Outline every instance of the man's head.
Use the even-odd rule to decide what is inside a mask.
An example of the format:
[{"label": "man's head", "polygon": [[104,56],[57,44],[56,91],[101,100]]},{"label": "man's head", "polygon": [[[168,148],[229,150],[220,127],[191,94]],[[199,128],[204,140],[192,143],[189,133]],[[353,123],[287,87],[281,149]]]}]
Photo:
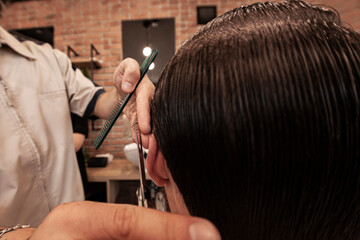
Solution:
[{"label": "man's head", "polygon": [[[151,107],[154,136],[151,141],[147,163],[148,172],[157,184],[165,185],[172,210],[208,218],[218,227],[224,239],[330,239],[359,237],[360,180],[359,143],[360,105],[359,101],[360,73],[360,38],[358,34],[342,25],[336,12],[299,1],[290,1],[278,3],[260,3],[238,8],[219,16],[185,43],[167,65],[160,78]],[[177,195],[182,196],[185,203],[177,200]]]}]

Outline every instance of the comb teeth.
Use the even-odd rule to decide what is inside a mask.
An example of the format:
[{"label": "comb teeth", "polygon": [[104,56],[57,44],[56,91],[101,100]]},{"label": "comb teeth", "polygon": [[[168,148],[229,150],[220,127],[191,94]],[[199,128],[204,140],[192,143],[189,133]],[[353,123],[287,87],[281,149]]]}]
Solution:
[{"label": "comb teeth", "polygon": [[122,101],[119,101],[116,105],[112,112],[111,112],[110,116],[105,123],[101,130],[97,136],[94,141],[95,148],[97,149],[99,148],[109,132],[114,123],[116,122],[118,112],[120,115],[119,111],[121,107]]},{"label": "comb teeth", "polygon": [[141,65],[140,71],[141,75],[139,80],[133,91],[127,95],[124,101],[120,100],[116,105],[111,113],[109,117],[100,131],[94,141],[94,145],[97,150],[101,145],[110,131],[117,119],[120,115],[133,94],[136,90],[141,81],[145,75],[150,65],[155,59],[158,53],[158,50],[153,50],[151,54],[147,57]]}]

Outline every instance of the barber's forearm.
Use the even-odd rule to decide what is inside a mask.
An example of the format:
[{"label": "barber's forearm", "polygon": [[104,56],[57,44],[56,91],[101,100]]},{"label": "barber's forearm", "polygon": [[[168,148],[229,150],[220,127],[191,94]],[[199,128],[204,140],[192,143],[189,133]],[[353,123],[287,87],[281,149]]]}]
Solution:
[{"label": "barber's forearm", "polygon": [[103,93],[99,96],[94,109],[93,114],[94,115],[98,117],[103,119],[107,119],[109,117],[117,102],[119,101],[120,97],[117,91],[116,92],[116,88],[114,88],[111,90]]}]

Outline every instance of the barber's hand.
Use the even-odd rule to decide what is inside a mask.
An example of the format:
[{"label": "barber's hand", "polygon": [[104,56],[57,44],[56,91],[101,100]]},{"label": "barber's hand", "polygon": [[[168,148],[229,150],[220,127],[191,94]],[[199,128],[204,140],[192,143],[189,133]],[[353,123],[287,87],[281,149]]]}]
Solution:
[{"label": "barber's hand", "polygon": [[[155,87],[152,83],[147,76],[145,76],[131,99],[124,110],[125,113],[129,119],[132,129],[133,138],[135,139],[135,134],[133,130],[133,127],[136,121],[136,117],[137,115],[139,127],[142,134],[142,143],[145,148],[148,148],[149,136],[151,130],[150,121],[150,103],[152,99],[155,89]],[[127,58],[121,62],[115,71],[114,76],[114,82],[118,92],[123,93],[122,96],[123,97],[128,93],[133,91],[140,77],[140,67],[138,63],[133,59]]]},{"label": "barber's hand", "polygon": [[112,204],[89,202],[74,202],[61,205],[53,210],[34,233],[29,240],[46,240],[50,239],[55,240],[79,240],[77,239],[89,240],[166,240],[170,239],[175,240],[219,240],[220,238],[218,231],[209,221],[198,218],[167,213],[156,210],[129,205]]}]

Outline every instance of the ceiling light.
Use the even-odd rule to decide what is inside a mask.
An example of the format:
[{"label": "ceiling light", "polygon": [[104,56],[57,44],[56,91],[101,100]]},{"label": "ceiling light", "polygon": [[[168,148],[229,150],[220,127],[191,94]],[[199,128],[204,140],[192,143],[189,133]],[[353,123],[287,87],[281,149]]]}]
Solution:
[{"label": "ceiling light", "polygon": [[155,66],[154,62],[153,64],[152,62],[149,67],[149,70],[153,70]]},{"label": "ceiling light", "polygon": [[145,47],[143,50],[143,55],[147,57],[148,56],[151,54],[152,50],[150,47]]}]

